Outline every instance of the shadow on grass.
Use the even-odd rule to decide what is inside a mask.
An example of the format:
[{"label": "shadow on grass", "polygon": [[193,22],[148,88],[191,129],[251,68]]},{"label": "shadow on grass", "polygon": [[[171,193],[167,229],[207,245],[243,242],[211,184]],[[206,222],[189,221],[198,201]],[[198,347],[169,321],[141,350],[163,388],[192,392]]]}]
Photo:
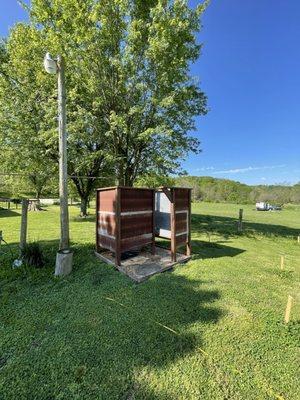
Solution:
[{"label": "shadow on grass", "polygon": [[17,212],[10,209],[4,209],[0,207],[0,218],[16,217],[21,215]]},{"label": "shadow on grass", "polygon": [[[27,398],[101,398],[114,399],[145,398],[158,399],[165,395],[161,391],[163,386],[153,393],[148,384],[148,377],[146,371],[161,374],[166,368],[203,345],[200,330],[191,332],[189,327],[195,324],[214,324],[223,316],[223,311],[213,304],[221,296],[217,290],[203,289],[201,280],[189,280],[185,276],[172,273],[157,275],[140,285],[135,284],[111,266],[101,263],[93,254],[93,246],[74,244],[74,268],[71,275],[63,279],[53,279],[53,270],[58,241],[41,242],[49,266],[43,270],[35,270],[36,279],[32,282],[24,278],[20,271],[13,271],[16,279],[1,287],[0,313],[4,326],[8,327],[3,332],[5,337],[2,353],[3,360],[7,360],[1,369],[3,386],[7,398],[17,398],[21,393]],[[4,290],[9,291],[9,296],[3,297]],[[22,336],[22,341],[18,341],[14,335]]]},{"label": "shadow on grass", "polygon": [[199,258],[204,259],[211,258],[230,257],[234,257],[244,252],[246,250],[221,244],[224,241],[210,242],[198,240],[192,240],[192,249],[193,259],[197,259]]},{"label": "shadow on grass", "polygon": [[[231,236],[235,236],[240,235],[237,230],[237,219],[229,217],[205,215],[193,214],[192,217],[192,234],[207,233],[222,235],[227,238]],[[275,236],[278,237],[294,237],[299,234],[299,230],[281,225],[266,224],[244,221],[243,226],[243,235],[251,237],[258,235],[263,235],[269,237]]]},{"label": "shadow on grass", "polygon": [[89,214],[88,216],[82,217],[80,215],[72,217],[72,219],[71,220],[75,222],[95,222],[96,220],[96,218],[95,214]]},{"label": "shadow on grass", "polygon": [[[229,240],[209,241],[199,240],[193,239],[191,240],[192,252],[192,258],[195,259],[201,258],[202,259],[211,258],[230,257],[234,257],[244,252],[246,250],[226,245],[230,242]],[[160,239],[156,242],[162,247],[170,249],[170,241],[162,239]],[[177,252],[180,253],[185,254],[185,245],[177,247]],[[225,245],[222,243],[227,243]]]}]

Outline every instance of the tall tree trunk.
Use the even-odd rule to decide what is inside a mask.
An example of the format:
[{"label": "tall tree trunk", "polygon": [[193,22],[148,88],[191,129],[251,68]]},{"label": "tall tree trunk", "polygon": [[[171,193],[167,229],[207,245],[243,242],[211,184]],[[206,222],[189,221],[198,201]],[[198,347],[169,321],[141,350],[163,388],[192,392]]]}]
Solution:
[{"label": "tall tree trunk", "polygon": [[38,188],[37,190],[36,188],[36,199],[39,200],[40,200],[42,191],[42,188]]},{"label": "tall tree trunk", "polygon": [[80,214],[81,217],[87,217],[88,215],[88,198],[84,197],[81,197]]},{"label": "tall tree trunk", "polygon": [[122,166],[118,168],[118,175],[117,173],[118,179],[118,185],[123,186],[132,187],[134,183],[133,170],[132,166],[130,165],[126,165],[126,167]]}]

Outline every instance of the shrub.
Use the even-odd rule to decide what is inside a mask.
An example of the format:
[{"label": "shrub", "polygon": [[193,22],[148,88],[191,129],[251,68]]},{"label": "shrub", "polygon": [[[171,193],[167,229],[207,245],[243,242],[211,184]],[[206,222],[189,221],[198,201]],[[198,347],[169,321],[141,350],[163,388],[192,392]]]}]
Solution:
[{"label": "shrub", "polygon": [[23,248],[22,253],[22,258],[25,264],[26,264],[35,268],[40,268],[44,267],[45,263],[45,262],[42,250],[39,244],[35,242],[28,244]]}]

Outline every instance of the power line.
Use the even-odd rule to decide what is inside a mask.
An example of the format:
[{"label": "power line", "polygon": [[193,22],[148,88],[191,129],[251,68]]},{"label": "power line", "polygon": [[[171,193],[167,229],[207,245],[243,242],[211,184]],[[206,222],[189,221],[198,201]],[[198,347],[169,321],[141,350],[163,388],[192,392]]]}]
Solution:
[{"label": "power line", "polygon": [[[72,175],[68,175],[69,179],[70,178],[76,179],[74,178],[83,179],[106,179],[113,178],[115,179],[116,177],[112,175],[104,176],[86,176]],[[11,177],[9,176],[15,177],[13,176],[28,177],[38,177],[42,175],[36,174],[31,174],[13,173],[0,173],[0,176],[6,176]]]}]

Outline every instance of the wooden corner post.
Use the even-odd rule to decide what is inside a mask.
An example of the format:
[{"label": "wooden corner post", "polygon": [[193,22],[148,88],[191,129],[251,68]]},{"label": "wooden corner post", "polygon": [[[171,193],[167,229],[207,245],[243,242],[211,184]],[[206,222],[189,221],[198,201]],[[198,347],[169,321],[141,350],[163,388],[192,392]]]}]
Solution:
[{"label": "wooden corner post", "polygon": [[188,199],[188,206],[187,225],[187,237],[186,254],[187,256],[191,256],[192,249],[191,248],[191,200],[192,190],[189,190]]},{"label": "wooden corner post", "polygon": [[152,236],[151,251],[152,255],[155,255],[155,190],[153,190],[152,195]]},{"label": "wooden corner post", "polygon": [[95,231],[96,229],[95,235],[96,233],[96,252],[99,252],[99,243],[98,239],[99,221],[99,193],[97,189],[96,192],[96,227]]},{"label": "wooden corner post", "polygon": [[176,254],[177,250],[176,245],[176,197],[174,188],[172,188],[171,191],[171,259],[174,263],[177,259]]},{"label": "wooden corner post", "polygon": [[116,190],[115,203],[115,266],[117,267],[121,265],[121,213],[121,192],[119,187],[118,187],[114,190]]}]

